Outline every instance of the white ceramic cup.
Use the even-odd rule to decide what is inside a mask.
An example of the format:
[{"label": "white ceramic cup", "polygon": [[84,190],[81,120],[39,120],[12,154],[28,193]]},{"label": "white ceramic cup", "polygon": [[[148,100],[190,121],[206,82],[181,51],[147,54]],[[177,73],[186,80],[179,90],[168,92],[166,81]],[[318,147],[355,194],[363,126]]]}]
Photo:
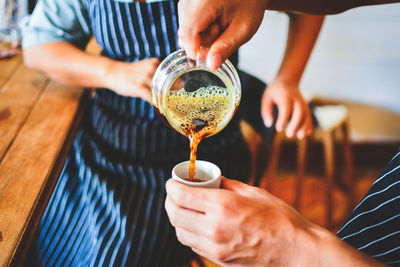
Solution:
[{"label": "white ceramic cup", "polygon": [[186,180],[183,178],[188,178],[189,174],[189,161],[182,162],[178,164],[173,168],[172,173],[172,178],[184,184],[195,187],[210,188],[219,188],[221,181],[221,172],[220,168],[216,165],[210,162],[201,160],[196,160],[196,168],[195,177],[205,181],[203,182],[195,182]]}]

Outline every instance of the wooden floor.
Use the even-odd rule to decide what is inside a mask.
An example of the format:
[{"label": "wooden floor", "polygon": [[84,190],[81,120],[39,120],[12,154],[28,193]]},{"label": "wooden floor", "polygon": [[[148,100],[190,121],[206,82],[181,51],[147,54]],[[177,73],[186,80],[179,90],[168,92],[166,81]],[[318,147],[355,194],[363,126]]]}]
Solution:
[{"label": "wooden floor", "polygon": [[[326,209],[324,199],[324,185],[320,176],[313,175],[307,175],[302,194],[301,204],[299,212],[306,218],[315,223],[322,226],[326,226],[325,215]],[[294,200],[295,176],[291,174],[283,174],[275,179],[271,189],[271,193],[291,205],[293,205]],[[341,225],[348,216],[346,212],[346,203],[345,194],[337,187],[335,187],[334,194],[334,210],[333,217],[335,225]],[[367,191],[374,179],[367,175],[357,181],[356,198],[358,203]],[[335,232],[339,229],[332,229]]]}]

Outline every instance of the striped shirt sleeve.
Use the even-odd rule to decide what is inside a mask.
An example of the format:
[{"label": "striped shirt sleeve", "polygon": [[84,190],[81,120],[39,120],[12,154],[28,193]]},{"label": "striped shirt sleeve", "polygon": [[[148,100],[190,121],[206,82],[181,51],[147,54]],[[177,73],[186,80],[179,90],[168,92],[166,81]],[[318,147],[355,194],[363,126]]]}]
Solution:
[{"label": "striped shirt sleeve", "polygon": [[336,235],[357,249],[369,255],[386,264],[394,266],[400,266],[400,150],[392,159],[379,177],[373,184],[370,189],[352,213],[346,222]]}]

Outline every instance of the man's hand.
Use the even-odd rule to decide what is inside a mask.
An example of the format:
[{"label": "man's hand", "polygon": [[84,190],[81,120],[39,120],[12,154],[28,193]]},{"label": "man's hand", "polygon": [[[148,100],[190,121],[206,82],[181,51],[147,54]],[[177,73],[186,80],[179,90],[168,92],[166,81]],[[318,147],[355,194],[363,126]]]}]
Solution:
[{"label": "man's hand", "polygon": [[168,195],[166,200],[165,207],[180,242],[191,247],[197,253],[211,260],[224,266],[269,266],[272,262],[272,266],[294,266],[304,260],[305,253],[301,249],[297,239],[302,236],[308,236],[311,225],[305,220],[293,209],[282,201],[276,198],[264,190],[235,181],[222,178],[222,190],[189,187],[172,180],[168,181],[166,187]]},{"label": "man's hand", "polygon": [[166,185],[167,195],[165,206],[167,213],[172,224],[176,229],[176,234],[180,242],[190,247],[197,253],[223,266],[255,267],[260,266],[319,266],[384,266],[374,259],[346,244],[329,231],[311,223],[305,219],[296,211],[285,203],[264,190],[235,181],[222,178],[222,189],[211,189],[191,187],[170,179]]},{"label": "man's hand", "polygon": [[184,48],[190,58],[196,59],[200,46],[205,44],[210,46],[206,61],[209,68],[216,69],[241,45],[247,42],[254,35],[262,21],[268,0],[250,0],[246,1],[238,0],[180,0],[178,4],[179,26],[178,34],[180,47]]},{"label": "man's hand", "polygon": [[107,77],[105,78],[107,87],[111,89],[117,93],[121,95],[127,96],[138,97],[142,98],[151,103],[151,97],[152,79],[157,68],[160,62],[158,58],[152,58],[131,63],[119,62],[114,61],[111,65],[107,73]]}]

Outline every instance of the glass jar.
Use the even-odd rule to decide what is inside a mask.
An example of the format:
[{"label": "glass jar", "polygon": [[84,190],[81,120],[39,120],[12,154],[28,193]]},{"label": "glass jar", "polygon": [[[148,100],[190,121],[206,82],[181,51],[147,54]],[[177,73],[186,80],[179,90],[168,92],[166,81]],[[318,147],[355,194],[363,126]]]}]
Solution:
[{"label": "glass jar", "polygon": [[204,61],[198,61],[188,58],[184,50],[181,49],[171,54],[162,61],[157,70],[153,78],[152,95],[152,103],[162,118],[166,120],[170,126],[184,135],[189,136],[191,131],[196,131],[203,130],[202,137],[206,137],[211,136],[221,131],[229,122],[237,109],[240,102],[241,94],[241,87],[239,77],[234,67],[229,60],[225,61],[220,68],[214,71],[208,68]]},{"label": "glass jar", "polygon": [[9,42],[18,41],[21,39],[20,27],[19,24],[28,14],[28,0],[0,0],[0,40]]}]

